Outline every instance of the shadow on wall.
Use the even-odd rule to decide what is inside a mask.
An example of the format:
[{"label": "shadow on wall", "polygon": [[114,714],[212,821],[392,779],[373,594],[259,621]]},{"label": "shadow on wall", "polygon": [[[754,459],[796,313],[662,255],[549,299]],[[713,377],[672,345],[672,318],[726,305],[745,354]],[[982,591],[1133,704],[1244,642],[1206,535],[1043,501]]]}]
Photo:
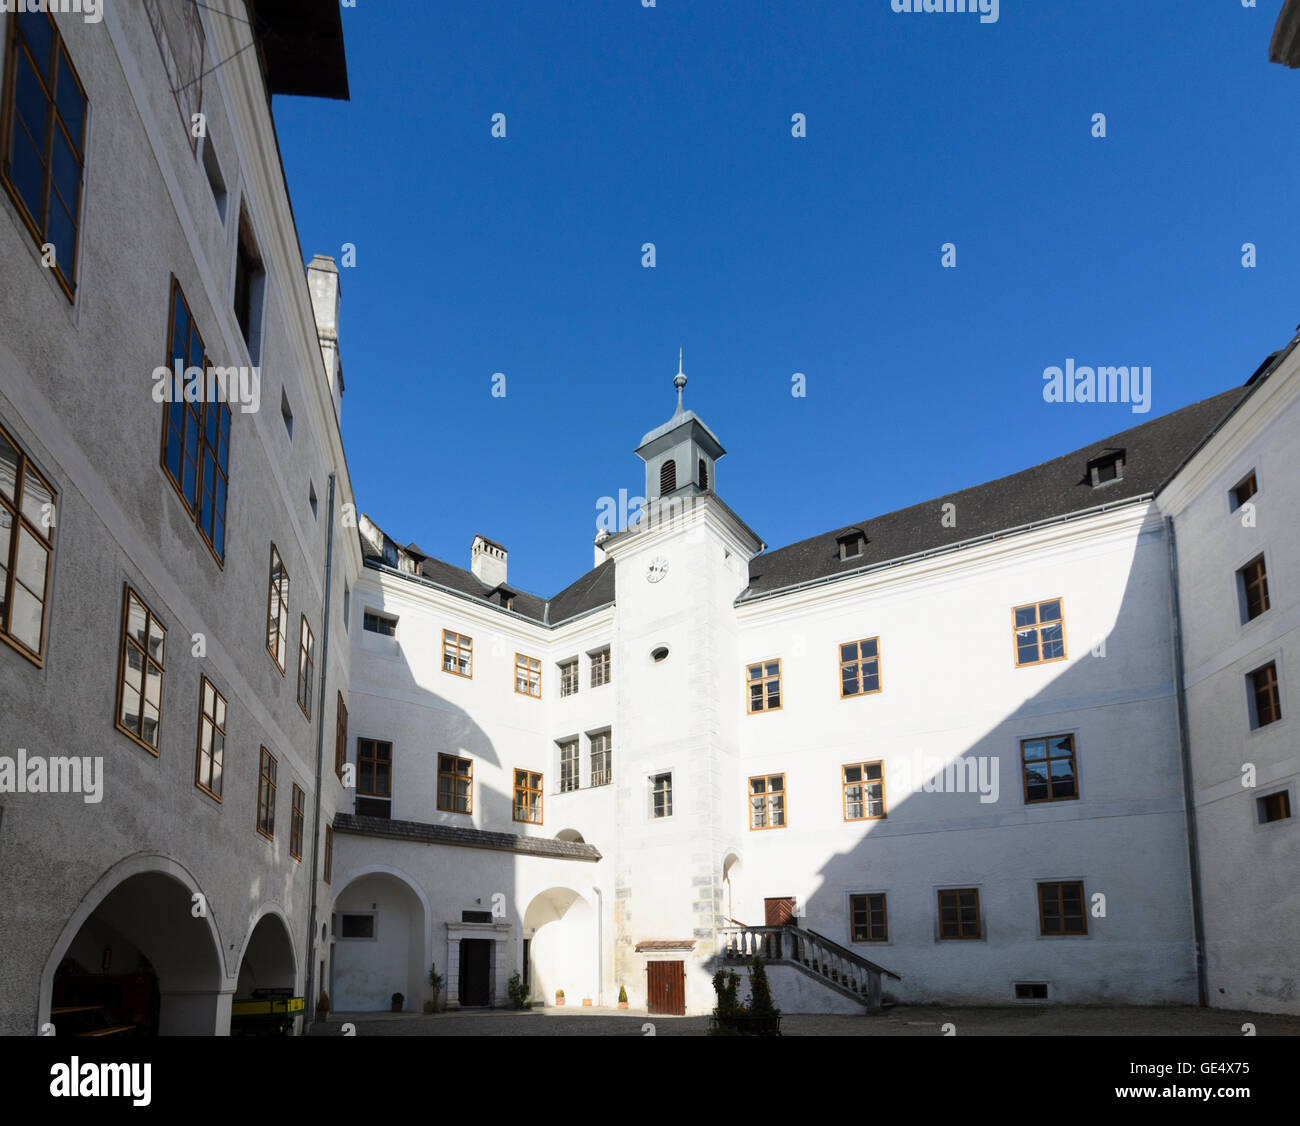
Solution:
[{"label": "shadow on wall", "polygon": [[[798,923],[902,976],[885,987],[904,1001],[1007,1003],[1017,998],[1016,983],[1046,984],[1048,1000],[1078,1003],[1196,1003],[1195,958],[1170,641],[1166,542],[1162,533],[1140,537],[1115,621],[1104,641],[1087,638],[1082,600],[1065,601],[1067,660],[1012,671],[1029,695],[980,738],[945,729],[905,737],[871,732],[871,698],[842,702],[856,711],[844,744],[861,746],[861,761],[884,763],[886,814],[881,820],[843,821],[842,834],[853,842],[826,862]],[[793,892],[777,872],[755,873],[755,853],[749,859],[749,905]],[[963,638],[935,636],[936,651],[959,653]],[[886,677],[917,676],[921,670],[890,667],[885,647]],[[953,672],[964,679],[981,675],[975,662]],[[724,895],[742,867],[732,860]],[[943,676],[930,679],[943,692]]]}]

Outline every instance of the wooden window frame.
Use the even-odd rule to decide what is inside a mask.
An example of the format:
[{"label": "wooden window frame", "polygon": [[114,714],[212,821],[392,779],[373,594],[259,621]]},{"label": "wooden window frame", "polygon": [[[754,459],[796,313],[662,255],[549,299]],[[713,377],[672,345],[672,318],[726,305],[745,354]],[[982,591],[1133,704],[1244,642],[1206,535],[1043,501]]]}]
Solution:
[{"label": "wooden window frame", "polygon": [[274,841],[276,799],[278,787],[277,782],[277,759],[263,744],[260,748],[257,800],[257,832],[268,840]]},{"label": "wooden window frame", "polygon": [[[438,771],[437,810],[445,812],[466,815],[473,815],[473,760],[439,752]],[[451,778],[455,782],[463,780],[467,783],[466,803],[468,808],[462,809],[451,806],[444,805],[443,788],[443,777]],[[446,759],[456,764],[465,763],[469,768],[468,774],[462,774],[455,770],[445,770],[443,764]],[[454,801],[456,794],[454,784],[451,793]]]},{"label": "wooden window frame", "polygon": [[[591,788],[612,784],[612,729],[605,729],[588,735],[591,770]],[[603,771],[597,769],[598,756],[604,761],[605,767]],[[602,740],[602,747],[598,750],[594,744],[598,740]]]},{"label": "wooden window frame", "polygon": [[[358,737],[356,797],[393,801],[393,768],[394,762],[393,745],[391,741]],[[386,762],[388,769],[388,791],[384,793],[362,788],[364,773],[363,764],[368,762],[371,766],[372,780],[378,776],[378,764]],[[378,757],[377,751],[379,747],[388,747],[387,760]],[[366,754],[365,745],[369,745],[370,753]]]},{"label": "wooden window frame", "polygon": [[[1267,825],[1276,824],[1282,821],[1289,820],[1292,816],[1291,794],[1289,788],[1284,788],[1256,797],[1257,820],[1260,825]],[[1275,817],[1269,815],[1275,807],[1280,811],[1280,815]]]},{"label": "wooden window frame", "polygon": [[[10,518],[10,539],[8,551],[0,563],[7,571],[0,594],[3,598],[3,607],[0,611],[0,640],[38,668],[44,668],[46,643],[48,638],[49,603],[59,502],[58,495],[45,476],[33,464],[23,448],[6,429],[0,426],[0,436],[13,450],[17,459],[12,503],[0,494],[0,512]],[[41,594],[41,624],[37,651],[33,651],[10,632],[14,604],[13,591],[17,582],[17,560],[22,531],[26,531],[35,539],[37,547],[45,550],[45,567],[44,584]],[[29,475],[35,477],[50,497],[51,513],[49,527],[44,530],[30,520],[24,512],[24,496]]]},{"label": "wooden window frame", "polygon": [[[837,647],[837,655],[839,659],[839,678],[841,699],[853,699],[881,693],[883,689],[882,656],[879,636],[841,643]],[[845,692],[845,668],[850,665],[857,665],[856,684],[858,689],[854,692]],[[877,687],[869,690],[863,687],[866,677],[864,669],[869,662],[874,664]],[[862,647],[869,644],[875,645],[875,656],[865,658],[861,656]],[[854,646],[857,656],[848,660],[844,659],[844,649],[850,645]]]},{"label": "wooden window frame", "polygon": [[[442,671],[466,679],[473,679],[473,638],[451,630],[442,629]],[[458,668],[448,668],[448,660],[447,647],[449,638],[454,639],[453,643],[456,653],[456,661],[458,665],[462,658],[462,654],[468,654],[463,659],[467,661],[469,672],[460,672]]]},{"label": "wooden window frame", "polygon": [[[1071,732],[1046,736],[1036,736],[1020,740],[1020,757],[1022,780],[1022,796],[1025,804],[1045,804],[1069,801],[1076,801],[1080,799],[1078,754],[1074,736]],[[1046,753],[1043,759],[1031,760],[1036,763],[1042,763],[1047,769],[1047,778],[1048,796],[1040,798],[1031,798],[1028,789],[1029,778],[1028,773],[1029,760],[1024,756],[1027,744],[1043,741]],[[1068,757],[1070,761],[1074,786],[1074,794],[1067,796],[1057,797],[1053,794],[1052,778],[1050,766],[1052,762],[1062,760]],[[1069,741],[1069,755],[1053,754],[1052,744],[1063,739]]]},{"label": "wooden window frame", "polygon": [[[1016,668],[1025,668],[1068,660],[1068,649],[1065,622],[1064,597],[1055,597],[1013,607],[1013,656]],[[1052,626],[1059,623],[1061,633],[1060,641],[1061,655],[1054,657],[1042,657],[1044,645],[1042,634],[1043,626]],[[1020,661],[1019,633],[1031,629],[1037,632],[1036,645],[1037,659],[1030,661]],[[1042,606],[1059,603],[1061,617],[1045,619],[1041,617]],[[1031,624],[1018,624],[1017,617],[1021,610],[1035,609],[1035,621]]]},{"label": "wooden window frame", "polygon": [[337,692],[336,714],[336,737],[335,774],[341,784],[343,780],[343,774],[347,759],[348,723],[348,712],[341,691]]},{"label": "wooden window frame", "polygon": [[[605,647],[588,653],[590,666],[589,687],[594,688],[605,686],[612,682],[612,653],[610,646]],[[597,680],[597,668],[601,669],[601,675],[603,679]]]},{"label": "wooden window frame", "polygon": [[[225,698],[205,675],[201,675],[198,727],[196,743],[195,787],[220,804],[223,800],[224,776],[224,754],[227,732],[228,705]],[[208,726],[212,729],[211,744],[213,750],[206,755],[203,748],[205,730]],[[210,783],[218,769],[222,779],[215,788]],[[212,714],[208,713],[207,698],[210,690],[213,696]],[[208,761],[207,773],[209,784],[203,782],[205,757]],[[219,736],[221,750],[217,750]]]},{"label": "wooden window frame", "polygon": [[[1045,881],[1036,883],[1037,892],[1040,932],[1040,937],[1075,937],[1087,935],[1087,901],[1083,880],[1067,880],[1065,881]],[[1064,929],[1066,922],[1064,899],[1064,891],[1065,887],[1077,887],[1079,892],[1080,920],[1081,929],[1075,930]],[[1047,926],[1045,909],[1047,901],[1045,894],[1049,889],[1055,889],[1056,905],[1063,929],[1058,931],[1048,931]]]},{"label": "wooden window frame", "polygon": [[[170,411],[179,404],[163,401],[159,463],[165,477],[181,502],[218,567],[223,570],[228,526],[226,516],[229,497],[229,467],[234,415],[225,399],[209,400],[209,391],[217,388],[217,382],[211,375],[213,365],[192,310],[176,277],[172,274],[164,348],[165,363],[173,380],[176,363],[181,362],[182,394],[186,385],[183,374],[193,366],[201,369],[203,386],[198,404],[181,401],[182,423],[193,417],[196,430],[194,448],[195,496],[192,502],[185,494],[183,481],[174,476],[167,463],[169,433],[173,430]],[[198,345],[198,361],[193,362],[188,339],[178,357],[174,336],[178,305],[184,309],[187,329]],[[180,433],[179,470],[183,479],[187,462],[188,442],[184,433]],[[209,494],[212,498],[213,527],[204,527],[204,506]],[[214,466],[214,490],[210,495],[205,487],[209,462]],[[223,529],[220,550],[216,544],[214,534],[217,518]],[[209,437],[210,416],[215,413],[215,446]],[[224,489],[220,506],[216,502],[217,475]],[[172,395],[178,389],[171,385]]]},{"label": "wooden window frame", "polygon": [[[674,818],[672,771],[661,771],[649,776],[650,786],[650,820],[669,820]],[[660,792],[657,788],[657,783],[662,778],[668,781],[663,791],[665,812],[661,814],[656,813],[655,796]]]},{"label": "wooden window frame", "polygon": [[[55,203],[54,196],[62,197],[54,183],[54,160],[56,132],[61,135],[77,164],[77,197],[67,209],[73,225],[71,264],[62,264],[57,261],[50,271],[67,300],[74,304],[77,291],[77,268],[80,256],[86,176],[86,146],[91,108],[86,90],[52,13],[10,13],[4,46],[4,81],[0,104],[0,179],[23,225],[40,250],[49,242],[49,213]],[[10,178],[9,159],[15,132],[19,128],[17,102],[18,53],[23,52],[45,96],[46,118],[44,134],[39,143],[39,156],[44,168],[41,189],[41,216],[32,216],[17,184]],[[36,61],[25,35],[19,45],[21,14],[44,14],[51,33],[50,58],[45,62],[52,78],[47,81]],[[64,62],[82,102],[80,136],[74,140],[58,106],[60,62]]]},{"label": "wooden window frame", "polygon": [[[575,657],[570,660],[558,662],[560,689],[560,697],[565,698],[578,694],[580,687],[580,659]],[[572,670],[571,677],[565,673],[568,669]]]},{"label": "wooden window frame", "polygon": [[304,613],[300,623],[300,649],[297,691],[297,702],[306,719],[311,722],[311,711],[313,700],[313,680],[315,672],[314,643],[314,635]]},{"label": "wooden window frame", "polygon": [[[849,940],[851,944],[872,943],[888,943],[887,897],[885,892],[873,893],[849,893]],[[863,907],[866,917],[866,937],[859,937],[855,925],[856,900],[864,900]],[[879,899],[879,907],[882,917],[881,925],[882,933],[877,937],[872,934],[873,926],[871,917],[872,911],[871,900]]]},{"label": "wooden window frame", "polygon": [[[788,794],[785,783],[785,773],[767,775],[752,776],[748,779],[747,798],[749,809],[749,831],[764,831],[788,828]],[[763,818],[766,824],[755,825],[755,798],[763,797]],[[781,803],[780,813],[781,824],[772,824],[776,814],[773,809],[774,801],[779,796]],[[761,791],[754,790],[754,783],[762,781],[765,788]],[[771,783],[780,778],[780,788],[776,790]]]},{"label": "wooden window frame", "polygon": [[[962,887],[960,888],[945,888],[937,890],[939,937],[941,941],[968,941],[983,939],[982,913],[980,906],[978,888]],[[943,917],[944,905],[943,896],[948,895],[958,895],[956,906],[958,911],[957,928],[959,932],[963,929],[960,912],[964,908],[960,897],[967,894],[973,895],[974,901],[976,934],[944,934],[944,926]]]},{"label": "wooden window frame", "polygon": [[[289,602],[291,579],[276,546],[273,541],[270,548],[267,613],[266,622],[266,649],[282,676],[286,675]],[[277,591],[276,574],[277,562],[280,570],[282,591]],[[279,616],[273,617],[273,609],[277,595],[279,599]],[[272,648],[271,640],[273,622],[275,627],[276,648]],[[275,649],[282,650],[278,655]]]},{"label": "wooden window frame", "polygon": [[[1255,620],[1268,612],[1271,606],[1265,556],[1262,552],[1237,571],[1238,580],[1241,584],[1242,606],[1244,617],[1243,625]],[[1256,603],[1258,609],[1252,614],[1252,591],[1258,595]]]},{"label": "wooden window frame", "polygon": [[[1259,491],[1256,472],[1253,468],[1229,490],[1230,511],[1234,513],[1253,498]],[[1242,490],[1249,484],[1249,492],[1242,496]]]},{"label": "wooden window frame", "polygon": [[[512,810],[512,822],[539,825],[543,825],[543,793],[544,777],[542,773],[514,767],[514,780]],[[523,796],[522,807],[526,812],[531,806],[530,798],[535,800],[536,817],[520,817],[521,803],[521,793]],[[524,779],[524,786],[519,785],[521,774]],[[537,786],[531,785],[535,777]]]},{"label": "wooden window frame", "polygon": [[305,821],[305,791],[295,783],[292,787],[291,798],[291,827],[289,849],[290,856],[299,863],[302,859],[302,849]]},{"label": "wooden window frame", "polygon": [[[842,820],[847,823],[876,820],[883,820],[887,818],[887,805],[883,759],[843,764],[841,768],[842,806]],[[851,786],[860,786],[863,790],[862,805],[863,817],[850,817],[848,811],[848,791]],[[868,794],[868,787],[879,785],[879,799],[881,811],[878,815],[868,815],[871,799]],[[847,781],[844,774],[853,767],[862,771],[862,778],[856,782]],[[868,767],[878,767],[880,775],[879,779],[868,779],[867,774]]]},{"label": "wooden window frame", "polygon": [[[395,637],[398,619],[374,610],[363,610],[363,632],[373,633],[377,636]],[[380,629],[370,629],[367,623],[372,619],[377,623],[383,623],[391,625],[391,631]]]},{"label": "wooden window frame", "polygon": [[[784,696],[782,680],[782,659],[776,658],[747,663],[745,670],[745,690],[747,714],[752,715],[781,711],[784,706]],[[753,707],[754,699],[751,688],[755,684],[763,685],[759,696],[764,705],[757,708]],[[771,693],[769,682],[775,682],[777,698],[780,702],[775,706],[768,704]],[[774,664],[778,667],[775,674],[766,673],[767,667]],[[754,669],[760,670],[760,675],[754,678],[751,674]]]},{"label": "wooden window frame", "polygon": [[[541,679],[541,660],[515,652],[515,693],[539,700],[542,698]],[[520,691],[521,670],[529,690]],[[535,683],[536,691],[532,691],[534,684],[532,677],[533,672],[537,675]]]},{"label": "wooden window frame", "polygon": [[[1252,730],[1259,730],[1282,720],[1283,716],[1280,697],[1280,682],[1277,672],[1276,660],[1271,660],[1246,674],[1251,708]],[[1261,692],[1269,694],[1270,713],[1271,718],[1265,719],[1259,707]],[[1257,678],[1263,675],[1263,689]]]},{"label": "wooden window frame", "polygon": [[[557,746],[559,750],[559,793],[574,792],[581,788],[581,766],[580,741],[577,737],[573,739],[557,741]],[[566,786],[566,752],[568,748],[572,748],[571,763],[572,761],[571,784]]]},{"label": "wooden window frame", "polygon": [[[114,720],[115,728],[138,745],[156,757],[160,756],[162,723],[165,700],[165,666],[167,630],[146,602],[127,582],[124,586],[120,627],[119,661]],[[138,649],[142,658],[139,720],[141,724],[141,732],[134,732],[122,723],[122,705],[125,694],[128,646]],[[161,659],[156,662],[128,633],[129,611],[132,598],[139,603],[145,613],[145,630],[146,644],[151,634],[151,625],[156,625],[162,634]],[[158,747],[151,746],[143,737],[145,689],[150,664],[157,667],[159,679],[158,719],[157,723]]]},{"label": "wooden window frame", "polygon": [[328,823],[325,827],[325,839],[323,853],[323,869],[322,873],[323,881],[327,885],[332,883],[333,840],[334,836],[334,827]]}]

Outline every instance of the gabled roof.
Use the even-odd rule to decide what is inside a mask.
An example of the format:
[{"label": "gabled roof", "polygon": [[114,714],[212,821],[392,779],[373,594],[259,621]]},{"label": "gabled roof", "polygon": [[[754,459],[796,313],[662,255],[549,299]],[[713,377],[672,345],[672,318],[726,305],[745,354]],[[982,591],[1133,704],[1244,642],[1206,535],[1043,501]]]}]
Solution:
[{"label": "gabled roof", "polygon": [[[868,539],[861,555],[841,561],[837,541],[846,529],[837,529],[755,557],[750,564],[750,585],[738,601],[753,600],[793,586],[854,572],[1024,526],[1155,493],[1210,432],[1251,392],[1249,387],[1236,388],[1145,423],[1030,469],[857,523]],[[1090,485],[1087,464],[1107,450],[1126,450],[1123,478],[1098,487]],[[944,521],[944,504],[953,504],[952,519]]]}]

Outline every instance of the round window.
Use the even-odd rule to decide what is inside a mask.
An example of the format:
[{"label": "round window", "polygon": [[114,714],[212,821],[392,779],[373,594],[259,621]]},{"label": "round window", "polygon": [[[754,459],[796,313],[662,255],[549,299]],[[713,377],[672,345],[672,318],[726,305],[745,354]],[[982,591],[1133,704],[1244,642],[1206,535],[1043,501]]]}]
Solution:
[{"label": "round window", "polygon": [[651,654],[651,658],[655,663],[659,663],[665,660],[669,654],[669,649],[665,646],[661,646],[654,649]]}]

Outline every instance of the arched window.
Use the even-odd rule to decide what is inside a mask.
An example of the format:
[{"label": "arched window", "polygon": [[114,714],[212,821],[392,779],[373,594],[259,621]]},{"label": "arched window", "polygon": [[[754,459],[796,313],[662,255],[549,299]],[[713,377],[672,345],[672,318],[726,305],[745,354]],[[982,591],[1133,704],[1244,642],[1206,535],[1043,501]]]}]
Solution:
[{"label": "arched window", "polygon": [[675,490],[677,486],[676,477],[676,460],[670,459],[662,463],[660,477],[660,488],[661,494],[669,493]]},{"label": "arched window", "polygon": [[706,459],[699,459],[698,480],[699,487],[703,490],[707,490],[709,486],[708,479],[708,465]]}]

